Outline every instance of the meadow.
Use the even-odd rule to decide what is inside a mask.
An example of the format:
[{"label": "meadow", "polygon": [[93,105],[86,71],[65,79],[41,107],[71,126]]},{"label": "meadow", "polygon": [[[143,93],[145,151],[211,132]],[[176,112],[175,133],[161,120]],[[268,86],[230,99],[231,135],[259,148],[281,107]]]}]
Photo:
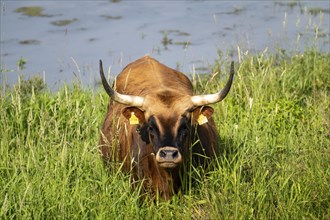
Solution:
[{"label": "meadow", "polygon": [[[120,164],[114,164],[108,171],[103,166],[98,150],[98,139],[101,125],[107,109],[108,97],[102,88],[94,90],[75,85],[71,86],[64,86],[55,93],[44,87],[42,80],[21,80],[12,88],[2,86],[0,104],[1,108],[0,131],[0,219],[7,219],[330,219],[330,54],[311,49],[305,52],[288,55],[284,53],[263,53],[241,57],[240,63],[236,63],[236,73],[232,89],[224,101],[214,105],[215,112],[214,116],[221,139],[222,155],[214,162],[212,171],[203,172],[198,169],[191,169],[190,177],[197,179],[192,185],[190,180],[180,194],[169,201],[161,201],[141,200],[138,190],[131,190],[129,175],[120,172]],[[197,75],[195,82],[196,93],[214,92],[223,86],[226,80],[229,62],[219,57],[215,62],[212,76],[201,79]]]}]

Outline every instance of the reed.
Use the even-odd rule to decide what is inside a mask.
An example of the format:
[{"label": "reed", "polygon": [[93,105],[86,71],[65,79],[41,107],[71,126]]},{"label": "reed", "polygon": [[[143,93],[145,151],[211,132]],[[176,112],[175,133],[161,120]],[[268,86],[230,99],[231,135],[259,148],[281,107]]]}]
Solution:
[{"label": "reed", "polygon": [[[101,124],[107,108],[108,97],[101,88],[95,91],[75,86],[65,86],[56,92],[51,92],[37,83],[21,81],[11,89],[1,87],[0,152],[0,218],[5,219],[185,219],[330,219],[330,213],[330,149],[330,121],[329,117],[330,71],[330,54],[313,50],[302,53],[286,56],[265,53],[241,58],[241,63],[236,65],[237,71],[232,89],[227,98],[222,102],[213,106],[216,110],[214,115],[221,138],[222,155],[214,163],[214,169],[206,173],[194,169],[198,182],[185,188],[181,194],[166,202],[140,201],[138,190],[131,190],[129,176],[120,172],[117,164],[107,171],[103,166],[98,151],[98,139]],[[196,84],[196,93],[213,92],[222,86],[225,81],[224,73],[220,72],[221,77],[215,75],[211,80],[199,78]],[[216,62],[221,65],[217,70],[225,69],[223,60]]]}]

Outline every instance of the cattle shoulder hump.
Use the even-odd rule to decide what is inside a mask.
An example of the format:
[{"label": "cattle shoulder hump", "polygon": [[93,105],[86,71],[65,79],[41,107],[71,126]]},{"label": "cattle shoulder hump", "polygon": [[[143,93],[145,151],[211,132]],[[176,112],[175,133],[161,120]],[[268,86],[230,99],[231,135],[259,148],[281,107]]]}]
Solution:
[{"label": "cattle shoulder hump", "polygon": [[144,96],[150,94],[150,91],[169,90],[176,90],[177,92],[189,95],[193,95],[193,88],[191,82],[188,77],[178,71],[168,67],[162,64],[156,60],[148,56],[145,56],[126,66],[120,75],[116,78],[117,84],[117,91],[124,94]]}]

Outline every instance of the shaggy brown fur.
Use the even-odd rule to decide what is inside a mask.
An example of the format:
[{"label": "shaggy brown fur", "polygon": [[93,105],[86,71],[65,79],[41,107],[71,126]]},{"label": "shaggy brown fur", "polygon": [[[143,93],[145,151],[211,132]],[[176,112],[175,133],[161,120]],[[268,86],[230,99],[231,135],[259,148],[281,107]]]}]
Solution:
[{"label": "shaggy brown fur", "polygon": [[[116,79],[115,88],[118,93],[145,97],[143,109],[132,106],[127,106],[116,102],[110,101],[100,137],[100,147],[102,156],[105,161],[120,161],[124,163],[123,170],[131,172],[134,179],[143,181],[144,189],[153,193],[159,193],[163,199],[167,199],[177,192],[181,186],[182,164],[171,169],[160,167],[155,156],[160,147],[167,146],[173,146],[178,149],[183,158],[183,163],[192,163],[195,165],[202,165],[206,162],[206,158],[212,158],[216,156],[219,150],[218,141],[218,136],[213,119],[211,117],[213,110],[211,107],[205,106],[196,107],[192,105],[190,97],[193,95],[193,88],[189,79],[183,74],[160,63],[149,56],[145,56],[125,67]],[[208,118],[208,122],[202,125],[197,125],[197,120],[200,114],[204,115]],[[139,120],[139,124],[135,125],[129,123],[129,119],[132,115],[132,111]],[[152,132],[156,134],[157,138],[153,137]],[[191,143],[196,143],[192,147]]]}]

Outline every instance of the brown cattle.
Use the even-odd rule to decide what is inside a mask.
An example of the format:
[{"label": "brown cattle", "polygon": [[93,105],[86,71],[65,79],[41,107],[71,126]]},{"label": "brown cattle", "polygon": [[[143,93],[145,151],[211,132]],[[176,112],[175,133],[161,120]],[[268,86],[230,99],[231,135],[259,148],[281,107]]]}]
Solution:
[{"label": "brown cattle", "polygon": [[219,151],[218,136],[214,122],[211,117],[214,111],[208,104],[220,102],[229,92],[233,79],[234,67],[232,62],[230,76],[224,88],[218,93],[206,95],[193,95],[193,87],[189,79],[182,73],[168,67],[148,56],[145,56],[128,65],[124,69],[117,77],[115,83],[115,90],[110,87],[104,75],[102,63],[100,59],[100,74],[104,88],[111,98],[100,136],[100,148],[104,161],[123,161],[123,170],[132,172],[133,179],[143,181],[144,190],[160,195],[163,199],[168,199],[179,190],[182,184],[183,164],[204,165],[210,158],[214,158]]}]

